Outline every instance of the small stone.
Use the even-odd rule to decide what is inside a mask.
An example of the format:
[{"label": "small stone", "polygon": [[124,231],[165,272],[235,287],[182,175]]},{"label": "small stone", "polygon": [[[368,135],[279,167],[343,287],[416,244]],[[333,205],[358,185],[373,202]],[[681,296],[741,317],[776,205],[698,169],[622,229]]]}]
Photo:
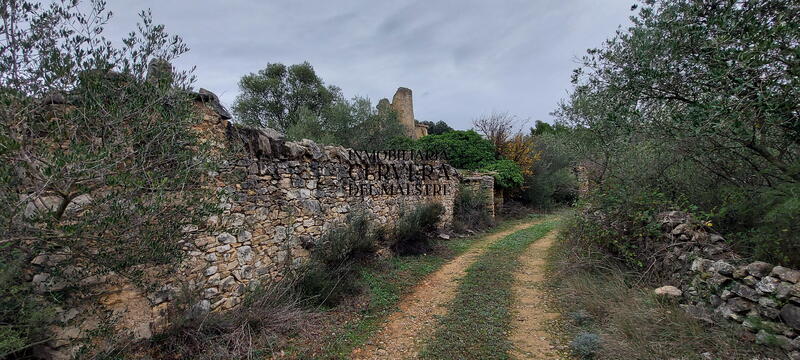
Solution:
[{"label": "small stone", "polygon": [[711,267],[720,274],[728,276],[732,276],[735,269],[734,266],[722,260],[717,260],[719,261],[714,262]]},{"label": "small stone", "polygon": [[740,313],[748,311],[754,308],[754,303],[742,298],[736,298],[728,300],[727,304],[731,310],[737,313]]},{"label": "small stone", "polygon": [[203,291],[203,297],[206,299],[210,299],[218,295],[219,294],[219,290],[217,288],[213,287],[212,288],[208,288]]},{"label": "small stone", "polygon": [[238,248],[237,249],[237,259],[240,265],[243,265],[248,263],[252,261],[254,257],[254,255],[251,247],[249,246],[242,246]]},{"label": "small stone", "polygon": [[252,238],[252,233],[248,231],[244,230],[238,234],[238,241],[244,243],[242,242],[250,241]]},{"label": "small stone", "polygon": [[226,232],[223,232],[217,236],[217,240],[221,243],[226,244],[236,243],[236,237]]},{"label": "small stone", "polygon": [[797,337],[790,342],[790,347],[794,350],[800,350],[800,337]]},{"label": "small stone", "polygon": [[791,327],[796,330],[800,330],[800,307],[792,304],[787,304],[783,306],[780,312],[780,317],[785,323]]},{"label": "small stone", "polygon": [[222,245],[217,247],[216,247],[215,251],[219,253],[224,253],[230,250],[232,246],[228,245]]},{"label": "small stone", "polygon": [[746,266],[740,266],[735,269],[732,275],[735,279],[741,279],[748,275]]},{"label": "small stone", "polygon": [[766,276],[770,273],[774,266],[765,262],[760,261],[756,261],[747,265],[747,269],[749,274],[760,278]]},{"label": "small stone", "polygon": [[769,294],[773,293],[777,290],[780,280],[770,276],[764,276],[756,285],[756,290],[760,293],[765,294]]},{"label": "small stone", "polygon": [[755,285],[758,281],[758,279],[753,276],[749,275],[747,276],[745,276],[742,280],[743,283],[748,286],[755,286]]},{"label": "small stone", "polygon": [[450,238],[450,236],[448,234],[440,233],[439,232],[438,237],[444,240],[449,240]]},{"label": "small stone", "polygon": [[789,354],[789,359],[792,360],[800,360],[800,351],[794,351]]},{"label": "small stone", "polygon": [[212,266],[205,269],[204,274],[206,276],[210,276],[216,274],[218,270],[218,267],[216,266]]},{"label": "small stone", "polygon": [[789,346],[789,339],[781,335],[776,335],[770,334],[764,330],[760,330],[756,336],[756,343],[762,345],[773,346],[782,348],[788,350]]},{"label": "small stone", "polygon": [[720,289],[721,288],[727,283],[731,280],[731,279],[721,274],[717,273],[715,273],[711,278],[707,279],[707,283],[712,286],[716,289]]},{"label": "small stone", "polygon": [[698,258],[693,261],[691,265],[690,270],[694,272],[706,272],[713,263],[712,261],[707,259],[702,258]]},{"label": "small stone", "polygon": [[787,268],[781,266],[777,266],[772,269],[770,274],[771,276],[779,278],[782,280],[787,281],[792,283],[796,283],[800,282],[800,271],[795,270]]},{"label": "small stone", "polygon": [[752,301],[758,301],[759,297],[758,293],[753,289],[747,286],[740,284],[736,284],[732,287],[731,291],[737,295]]},{"label": "small stone", "polygon": [[48,256],[43,254],[40,254],[32,259],[31,264],[40,266],[46,264],[48,260]]},{"label": "small stone", "polygon": [[676,287],[671,285],[667,285],[658,288],[654,290],[654,293],[659,296],[674,298],[682,296],[682,291]]},{"label": "small stone", "polygon": [[206,260],[210,262],[216,262],[218,258],[216,253],[210,253],[205,256]]}]

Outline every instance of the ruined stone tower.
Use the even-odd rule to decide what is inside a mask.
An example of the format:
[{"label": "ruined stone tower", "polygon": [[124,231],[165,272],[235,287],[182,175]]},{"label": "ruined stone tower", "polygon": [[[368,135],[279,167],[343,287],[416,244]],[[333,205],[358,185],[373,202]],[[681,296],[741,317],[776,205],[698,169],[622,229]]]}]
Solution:
[{"label": "ruined stone tower", "polygon": [[388,105],[397,115],[397,119],[404,128],[405,130],[405,134],[413,139],[417,139],[428,135],[427,125],[417,124],[414,117],[412,91],[410,89],[403,87],[399,87],[394,95],[391,103],[386,99],[380,100],[378,106],[379,111],[385,111]]}]

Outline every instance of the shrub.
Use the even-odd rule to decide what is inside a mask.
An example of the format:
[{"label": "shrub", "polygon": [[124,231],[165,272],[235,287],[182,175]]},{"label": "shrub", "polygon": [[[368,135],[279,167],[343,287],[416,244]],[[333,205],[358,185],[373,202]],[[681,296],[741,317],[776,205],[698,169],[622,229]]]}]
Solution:
[{"label": "shrub", "polygon": [[484,165],[480,170],[486,172],[494,172],[495,184],[500,187],[508,189],[520,187],[523,183],[524,179],[519,165],[513,161],[505,159],[490,162]]},{"label": "shrub", "polygon": [[474,131],[461,131],[457,130],[444,133],[440,135],[431,135],[423,137],[416,142],[416,149],[435,152],[443,152],[447,155],[449,164],[456,168],[472,170],[478,169],[484,165],[495,160],[496,158],[494,145]]},{"label": "shrub", "polygon": [[577,335],[570,344],[570,348],[574,354],[584,359],[591,359],[600,349],[600,338],[597,334],[584,332]]},{"label": "shrub", "polygon": [[392,242],[390,246],[391,250],[400,255],[415,255],[428,252],[431,248],[432,239],[430,235],[436,229],[436,225],[440,220],[444,210],[443,206],[438,203],[427,203],[419,206],[402,216],[399,220],[394,231]]},{"label": "shrub", "polygon": [[299,290],[304,297],[316,299],[320,304],[331,306],[337,304],[348,294],[360,293],[361,289],[357,264],[369,258],[377,249],[378,243],[384,240],[384,232],[382,228],[374,226],[370,218],[365,213],[359,212],[348,216],[345,225],[331,230],[320,239],[319,245],[313,252],[310,260],[300,272],[298,286]]},{"label": "shrub", "polygon": [[456,231],[472,230],[476,231],[485,229],[495,225],[487,206],[491,200],[487,198],[486,194],[478,192],[467,186],[461,186],[457,195],[454,203],[453,226]]},{"label": "shrub", "polygon": [[297,332],[310,327],[315,317],[296,290],[296,278],[287,277],[282,280],[251,288],[246,294],[243,302],[236,311],[214,312],[199,316],[191,311],[191,305],[199,300],[184,293],[170,313],[170,328],[153,338],[150,349],[160,356],[171,355],[175,358],[210,359],[254,358],[265,355],[265,349],[274,348],[281,336]]}]

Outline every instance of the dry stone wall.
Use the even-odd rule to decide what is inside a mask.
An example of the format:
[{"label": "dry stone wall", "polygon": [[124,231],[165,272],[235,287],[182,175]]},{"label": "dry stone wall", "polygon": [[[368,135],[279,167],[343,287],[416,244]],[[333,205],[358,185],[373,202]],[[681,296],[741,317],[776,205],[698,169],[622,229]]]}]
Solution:
[{"label": "dry stone wall", "polygon": [[[198,95],[198,108],[206,120],[197,128],[222,151],[235,154],[215,172],[209,173],[209,185],[217,191],[221,213],[210,217],[206,222],[185,227],[180,242],[185,255],[175,269],[144,269],[153,281],[147,286],[134,285],[111,273],[85,283],[90,290],[81,296],[69,299],[59,313],[59,323],[53,326],[54,338],[36,350],[44,358],[67,359],[99,328],[109,326],[124,338],[145,339],[167,326],[165,316],[183,292],[200,297],[191,301],[190,314],[234,309],[242,301],[247,289],[265,281],[272,281],[301,266],[313,251],[322,234],[346,221],[347,214],[364,211],[376,221],[391,227],[404,211],[422,203],[440,202],[445,210],[439,228],[446,229],[452,221],[453,205],[461,178],[457,171],[431,154],[396,151],[369,153],[333,146],[323,146],[308,140],[288,142],[276,131],[241,128],[228,122],[229,116],[210,92]],[[33,276],[33,285],[45,293],[57,283],[50,277],[41,273]],[[58,264],[47,263],[48,254],[34,265],[44,268]]]},{"label": "dry stone wall", "polygon": [[781,347],[789,353],[791,359],[800,359],[800,275],[800,271],[758,261],[749,263],[744,262],[727,246],[724,238],[703,224],[693,221],[687,214],[675,211],[659,215],[659,221],[670,243],[658,265],[658,270],[671,275],[671,285],[679,288],[684,303],[680,306],[694,317],[710,323],[734,323],[746,330],[746,338],[764,345]]}]

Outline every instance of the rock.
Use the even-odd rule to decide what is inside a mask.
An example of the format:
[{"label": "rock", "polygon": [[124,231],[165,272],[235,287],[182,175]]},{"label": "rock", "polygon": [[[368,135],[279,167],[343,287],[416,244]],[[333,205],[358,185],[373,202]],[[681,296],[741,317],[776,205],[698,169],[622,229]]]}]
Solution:
[{"label": "rock", "polygon": [[252,239],[252,235],[249,231],[243,230],[238,235],[238,241],[243,243]]},{"label": "rock", "polygon": [[786,282],[781,282],[780,285],[779,283],[775,292],[775,296],[779,299],[784,299],[788,297],[791,293],[793,289],[793,286],[797,286],[796,285]]},{"label": "rock", "polygon": [[746,276],[742,279],[742,281],[743,283],[748,286],[755,286],[758,281],[759,280],[755,277],[750,275]]},{"label": "rock", "polygon": [[728,306],[733,312],[740,313],[748,311],[754,308],[754,303],[742,298],[733,298],[727,301]]},{"label": "rock", "polygon": [[249,263],[253,261],[254,255],[251,247],[249,246],[242,246],[238,248],[237,249],[237,259],[240,265],[248,264]]},{"label": "rock", "polygon": [[760,261],[756,261],[747,265],[747,269],[749,274],[756,277],[760,278],[766,276],[770,273],[774,266],[765,262]]},{"label": "rock", "polygon": [[732,274],[733,278],[737,279],[741,279],[748,275],[746,266],[739,266],[741,267],[737,267]]},{"label": "rock", "polygon": [[226,244],[231,244],[236,242],[237,241],[236,237],[235,237],[229,233],[225,232],[223,232],[217,236],[217,240],[221,243]]},{"label": "rock", "polygon": [[713,263],[712,261],[707,259],[702,258],[698,258],[693,261],[691,265],[690,270],[694,272],[707,272]]},{"label": "rock", "polygon": [[784,281],[787,281],[794,284],[800,282],[800,271],[795,270],[787,268],[780,266],[776,266],[771,270],[770,276],[779,278]]},{"label": "rock", "polygon": [[732,276],[735,269],[734,266],[722,260],[717,260],[719,261],[714,262],[711,267],[712,268],[717,272],[723,275],[730,276]]},{"label": "rock", "polygon": [[789,359],[792,360],[800,360],[800,351],[794,351],[789,354]]},{"label": "rock", "polygon": [[206,276],[210,276],[216,274],[218,270],[218,267],[216,266],[211,266],[207,268],[206,268],[204,272],[205,277]]},{"label": "rock", "polygon": [[796,330],[800,330],[800,307],[792,304],[787,304],[782,307],[780,313],[780,317],[782,321],[792,328]]},{"label": "rock", "polygon": [[688,314],[693,318],[703,321],[712,325],[714,322],[712,318],[711,313],[707,308],[698,305],[680,304],[679,306]]},{"label": "rock", "polygon": [[770,334],[764,330],[760,330],[756,336],[756,343],[762,345],[777,347],[787,350],[789,349],[789,339],[784,336],[780,335],[776,335]]},{"label": "rock", "polygon": [[232,117],[225,107],[221,104],[218,97],[212,92],[204,88],[200,88],[197,94],[195,95],[196,99],[202,102],[208,103],[211,107],[223,120],[227,120],[232,119]]},{"label": "rock", "polygon": [[445,240],[449,240],[450,238],[450,236],[444,233],[440,233],[439,232],[438,237]]},{"label": "rock", "polygon": [[759,293],[764,294],[769,294],[774,293],[777,289],[780,282],[779,280],[770,276],[764,276],[756,285],[756,289]]},{"label": "rock", "polygon": [[752,301],[758,301],[759,297],[758,293],[753,289],[745,285],[739,284],[735,284],[731,289],[732,292],[737,295]]},{"label": "rock", "polygon": [[720,289],[721,288],[730,281],[731,281],[731,279],[725,276],[718,273],[715,273],[711,278],[707,279],[707,283],[716,289]]},{"label": "rock", "polygon": [[658,288],[654,290],[654,293],[659,296],[662,296],[672,298],[681,297],[682,295],[682,291],[676,287],[671,285],[667,285]]},{"label": "rock", "polygon": [[790,342],[790,347],[794,350],[800,350],[800,337],[797,337]]}]

